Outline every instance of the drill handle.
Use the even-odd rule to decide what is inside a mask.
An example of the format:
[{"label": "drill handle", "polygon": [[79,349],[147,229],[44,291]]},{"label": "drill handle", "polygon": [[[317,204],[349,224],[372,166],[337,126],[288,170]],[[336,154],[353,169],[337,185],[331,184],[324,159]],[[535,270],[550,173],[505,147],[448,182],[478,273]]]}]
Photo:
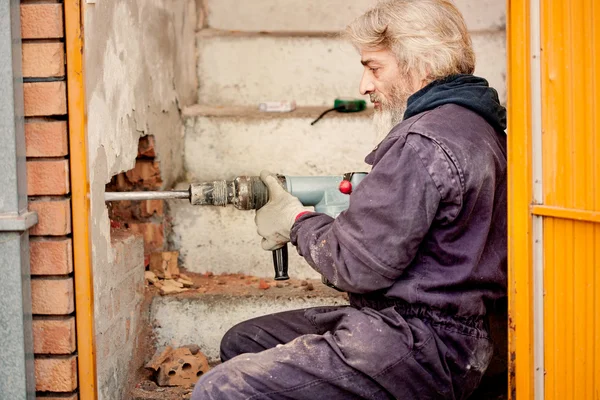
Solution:
[{"label": "drill handle", "polygon": [[275,280],[289,280],[288,271],[288,248],[286,243],[284,246],[276,250],[272,250],[273,258],[273,262],[275,274]]}]

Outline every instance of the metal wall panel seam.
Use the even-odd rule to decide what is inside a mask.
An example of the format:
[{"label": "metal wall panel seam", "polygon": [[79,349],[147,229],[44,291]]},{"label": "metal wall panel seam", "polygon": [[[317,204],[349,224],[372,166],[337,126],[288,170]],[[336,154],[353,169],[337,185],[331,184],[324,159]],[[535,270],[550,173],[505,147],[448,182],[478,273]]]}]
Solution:
[{"label": "metal wall panel seam", "polygon": [[534,215],[550,217],[562,219],[568,219],[583,222],[589,222],[600,223],[600,211],[595,211],[581,210],[561,207],[541,205],[535,205],[531,207],[531,211]]},{"label": "metal wall panel seam", "polygon": [[[541,19],[540,0],[530,0],[530,42],[531,108],[532,160],[532,186],[533,202],[539,204],[543,203],[543,152],[542,129],[542,91],[541,62]],[[533,305],[534,375],[535,399],[544,400],[545,373],[544,356],[544,257],[543,217],[534,216],[532,225],[533,253]]]}]

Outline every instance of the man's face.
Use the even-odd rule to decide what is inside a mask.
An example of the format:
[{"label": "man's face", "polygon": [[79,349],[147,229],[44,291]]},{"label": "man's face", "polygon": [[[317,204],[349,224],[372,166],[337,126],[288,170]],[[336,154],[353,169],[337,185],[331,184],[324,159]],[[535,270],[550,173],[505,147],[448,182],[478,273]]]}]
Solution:
[{"label": "man's face", "polygon": [[376,131],[376,139],[378,144],[396,124],[402,121],[407,105],[407,100],[416,90],[417,85],[407,75],[403,74],[395,55],[389,49],[361,49],[361,62],[364,66],[364,70],[360,85],[360,94],[369,95],[375,109],[374,120]]}]

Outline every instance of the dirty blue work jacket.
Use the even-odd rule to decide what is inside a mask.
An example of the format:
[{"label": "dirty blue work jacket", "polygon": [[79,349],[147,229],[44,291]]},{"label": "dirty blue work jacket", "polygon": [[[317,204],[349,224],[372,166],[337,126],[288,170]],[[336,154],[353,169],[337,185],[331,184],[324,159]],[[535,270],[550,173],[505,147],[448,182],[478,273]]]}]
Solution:
[{"label": "dirty blue work jacket", "polygon": [[506,289],[507,237],[506,150],[506,114],[494,89],[489,88],[485,80],[469,75],[457,75],[432,83],[410,97],[404,118],[365,160],[373,169],[351,195],[349,208],[335,219],[321,213],[309,213],[299,218],[292,228],[291,241],[310,265],[337,287],[350,293],[351,305],[363,305],[404,303],[428,308],[462,320],[485,315],[487,306],[505,297]]}]

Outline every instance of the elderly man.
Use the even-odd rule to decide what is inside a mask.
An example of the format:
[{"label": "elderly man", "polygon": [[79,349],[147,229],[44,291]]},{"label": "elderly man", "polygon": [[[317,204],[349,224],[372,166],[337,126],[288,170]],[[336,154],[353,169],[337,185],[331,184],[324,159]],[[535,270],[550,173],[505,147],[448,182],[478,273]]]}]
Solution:
[{"label": "elderly man", "polygon": [[239,324],[227,333],[221,344],[222,363],[198,381],[192,399],[465,399],[475,390],[488,366],[493,350],[488,331],[487,314],[494,303],[506,296],[506,114],[495,92],[484,79],[473,76],[475,57],[462,15],[449,0],[396,0],[381,3],[347,26],[346,35],[359,51],[364,70],[359,92],[369,95],[374,104],[376,129],[385,137],[365,159],[373,168],[351,196],[349,209],[334,220],[327,215],[307,211],[297,199],[283,190],[269,172],[260,174],[270,192],[270,202],[257,213],[256,222],[266,250],[276,249],[289,240],[308,263],[337,287],[349,293],[350,306],[313,308],[268,315]]}]

